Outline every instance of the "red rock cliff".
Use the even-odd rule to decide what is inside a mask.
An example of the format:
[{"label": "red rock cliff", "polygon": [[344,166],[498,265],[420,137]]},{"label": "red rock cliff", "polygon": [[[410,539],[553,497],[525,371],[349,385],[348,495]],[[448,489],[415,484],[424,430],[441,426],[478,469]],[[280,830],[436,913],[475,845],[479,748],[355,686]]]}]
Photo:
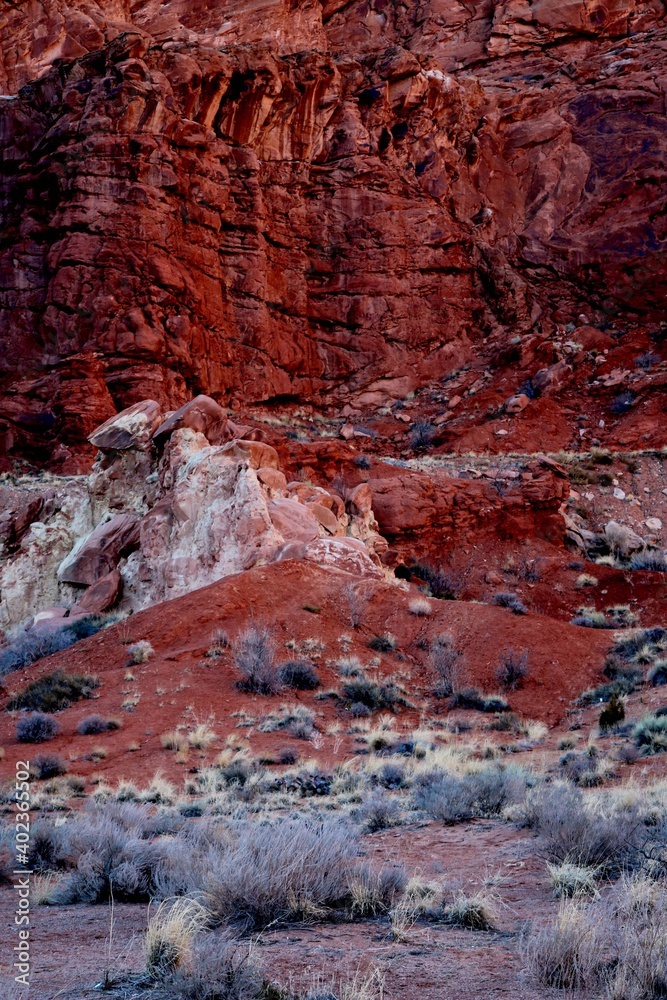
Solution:
[{"label": "red rock cliff", "polygon": [[664,310],[664,188],[667,139],[664,6],[658,2],[529,2],[459,4],[451,0],[413,0],[400,6],[383,0],[221,0],[213,2],[47,2],[6,6],[0,18],[1,54],[0,297],[0,451],[47,457],[54,434],[75,445],[116,410],[148,396],[172,407],[203,391],[223,402],[304,398],[323,406],[379,394],[398,395],[449,371],[486,346],[586,309],[627,310],[650,320]]}]

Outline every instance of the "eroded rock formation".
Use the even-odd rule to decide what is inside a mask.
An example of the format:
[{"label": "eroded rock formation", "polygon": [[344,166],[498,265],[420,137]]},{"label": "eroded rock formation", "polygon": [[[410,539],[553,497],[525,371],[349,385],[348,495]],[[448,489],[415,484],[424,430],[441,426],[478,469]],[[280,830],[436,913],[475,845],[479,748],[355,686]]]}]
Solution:
[{"label": "eroded rock formation", "polygon": [[7,7],[2,18],[2,148],[0,288],[0,438],[3,452],[67,467],[95,427],[121,409],[147,398],[174,409],[201,391],[223,404],[304,399],[321,406],[382,405],[484,353],[500,360],[511,339],[539,332],[548,339],[557,323],[626,310],[651,322],[664,307],[665,47],[664,7],[661,2],[478,4],[471,9],[453,3],[315,0],[211,3],[54,2]]}]

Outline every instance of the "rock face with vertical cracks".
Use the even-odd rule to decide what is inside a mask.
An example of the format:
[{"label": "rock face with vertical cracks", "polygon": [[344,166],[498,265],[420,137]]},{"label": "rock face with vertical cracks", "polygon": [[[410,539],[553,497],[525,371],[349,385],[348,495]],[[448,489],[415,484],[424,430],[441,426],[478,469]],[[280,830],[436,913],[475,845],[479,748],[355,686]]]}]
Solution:
[{"label": "rock face with vertical cracks", "polygon": [[633,310],[650,321],[664,312],[667,28],[662,3],[629,0],[458,4],[451,0],[413,0],[399,5],[383,0],[220,0],[210,3],[109,0],[27,0],[0,13],[0,425],[0,458],[24,455],[55,466],[87,448],[86,436],[118,410],[150,397],[169,410],[204,392],[219,403],[306,400],[323,407],[414,388],[485,352],[484,339],[526,333],[558,311],[574,317],[584,307]]}]

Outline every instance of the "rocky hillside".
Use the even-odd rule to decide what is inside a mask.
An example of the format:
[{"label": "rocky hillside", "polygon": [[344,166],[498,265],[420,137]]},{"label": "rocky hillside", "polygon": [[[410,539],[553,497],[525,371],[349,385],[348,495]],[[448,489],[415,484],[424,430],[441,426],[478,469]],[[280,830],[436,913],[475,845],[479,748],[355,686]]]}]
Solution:
[{"label": "rocky hillside", "polygon": [[[543,426],[555,447],[570,447],[581,414],[599,424],[602,443],[638,447],[658,446],[665,376],[645,374],[661,359],[664,314],[665,20],[662,2],[476,4],[469,7],[432,0],[396,5],[383,0],[219,0],[208,3],[113,0],[31,3],[4,6],[0,19],[0,147],[0,460],[8,470],[19,457],[60,470],[84,471],[93,455],[85,440],[100,422],[147,397],[172,410],[202,392],[235,409],[305,404],[331,416],[376,414],[463,370],[474,373],[463,390],[430,400],[455,422],[442,433],[448,450],[480,446],[478,427],[514,394],[524,397],[510,414],[546,392],[528,424]],[[536,448],[527,427],[512,442],[492,429],[484,445],[500,451]],[[610,403],[625,390],[620,430],[610,429]],[[636,356],[654,357],[633,376]]]}]

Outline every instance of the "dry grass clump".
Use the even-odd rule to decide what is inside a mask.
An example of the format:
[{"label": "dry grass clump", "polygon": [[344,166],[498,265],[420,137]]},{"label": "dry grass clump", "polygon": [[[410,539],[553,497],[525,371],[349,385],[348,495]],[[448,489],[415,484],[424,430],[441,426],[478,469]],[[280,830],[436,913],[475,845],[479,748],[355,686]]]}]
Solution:
[{"label": "dry grass clump", "polygon": [[187,737],[176,730],[171,730],[162,734],[160,738],[161,745],[164,749],[171,750],[177,753],[184,753],[188,747],[188,741]]},{"label": "dry grass clump", "polygon": [[244,947],[228,933],[208,934],[188,946],[176,970],[165,982],[161,983],[160,1000],[270,1000],[282,996],[282,991],[272,991],[272,987],[266,983],[256,951],[252,946]]},{"label": "dry grass clump", "polygon": [[247,929],[265,927],[274,922],[306,919],[323,913],[349,899],[349,882],[358,867],[358,842],[347,825],[330,821],[321,823],[305,820],[288,820],[269,826],[249,823],[238,828],[228,849],[211,857],[208,872],[204,882],[207,903],[215,920],[221,923],[233,922]]},{"label": "dry grass clump", "polygon": [[130,663],[134,665],[142,664],[148,661],[154,654],[154,650],[150,642],[146,640],[141,640],[127,647],[127,651],[130,658]]},{"label": "dry grass clump", "polygon": [[352,916],[361,917],[374,917],[389,911],[398,895],[402,893],[406,883],[404,872],[401,868],[385,868],[377,871],[368,866],[359,866],[348,880],[349,906]]},{"label": "dry grass clump", "polygon": [[440,915],[440,919],[444,922],[472,930],[484,931],[494,929],[497,921],[497,911],[493,897],[487,893],[480,891],[471,895],[467,895],[462,891],[458,891],[449,903],[443,903]]},{"label": "dry grass clump", "polygon": [[149,921],[143,944],[146,971],[152,978],[163,979],[177,969],[191,953],[192,946],[195,936],[208,922],[208,913],[205,907],[195,899],[185,897],[174,900],[165,900],[159,906],[156,913]]},{"label": "dry grass clump", "polygon": [[568,898],[589,895],[594,896],[598,895],[597,884],[601,871],[599,866],[581,865],[567,861],[559,863],[547,863],[547,868],[554,895],[560,898]]},{"label": "dry grass clump", "polygon": [[409,602],[408,607],[409,613],[415,616],[420,617],[430,616],[432,609],[431,602],[425,598],[414,598]]},{"label": "dry grass clump", "polygon": [[200,750],[207,750],[218,738],[216,733],[204,724],[200,724],[187,734],[187,742],[190,747]]},{"label": "dry grass clump", "polygon": [[278,713],[270,713],[257,727],[260,732],[284,731],[296,738],[308,740],[312,738],[315,731],[315,712],[306,706],[298,704],[292,705],[282,705]]},{"label": "dry grass clump", "polygon": [[599,989],[611,1000],[647,1000],[664,996],[667,983],[667,898],[662,883],[640,876],[624,877],[607,899],[586,904],[576,901],[563,902],[555,920],[532,929],[524,938],[522,946],[523,956],[530,972],[544,985],[564,989]]}]

